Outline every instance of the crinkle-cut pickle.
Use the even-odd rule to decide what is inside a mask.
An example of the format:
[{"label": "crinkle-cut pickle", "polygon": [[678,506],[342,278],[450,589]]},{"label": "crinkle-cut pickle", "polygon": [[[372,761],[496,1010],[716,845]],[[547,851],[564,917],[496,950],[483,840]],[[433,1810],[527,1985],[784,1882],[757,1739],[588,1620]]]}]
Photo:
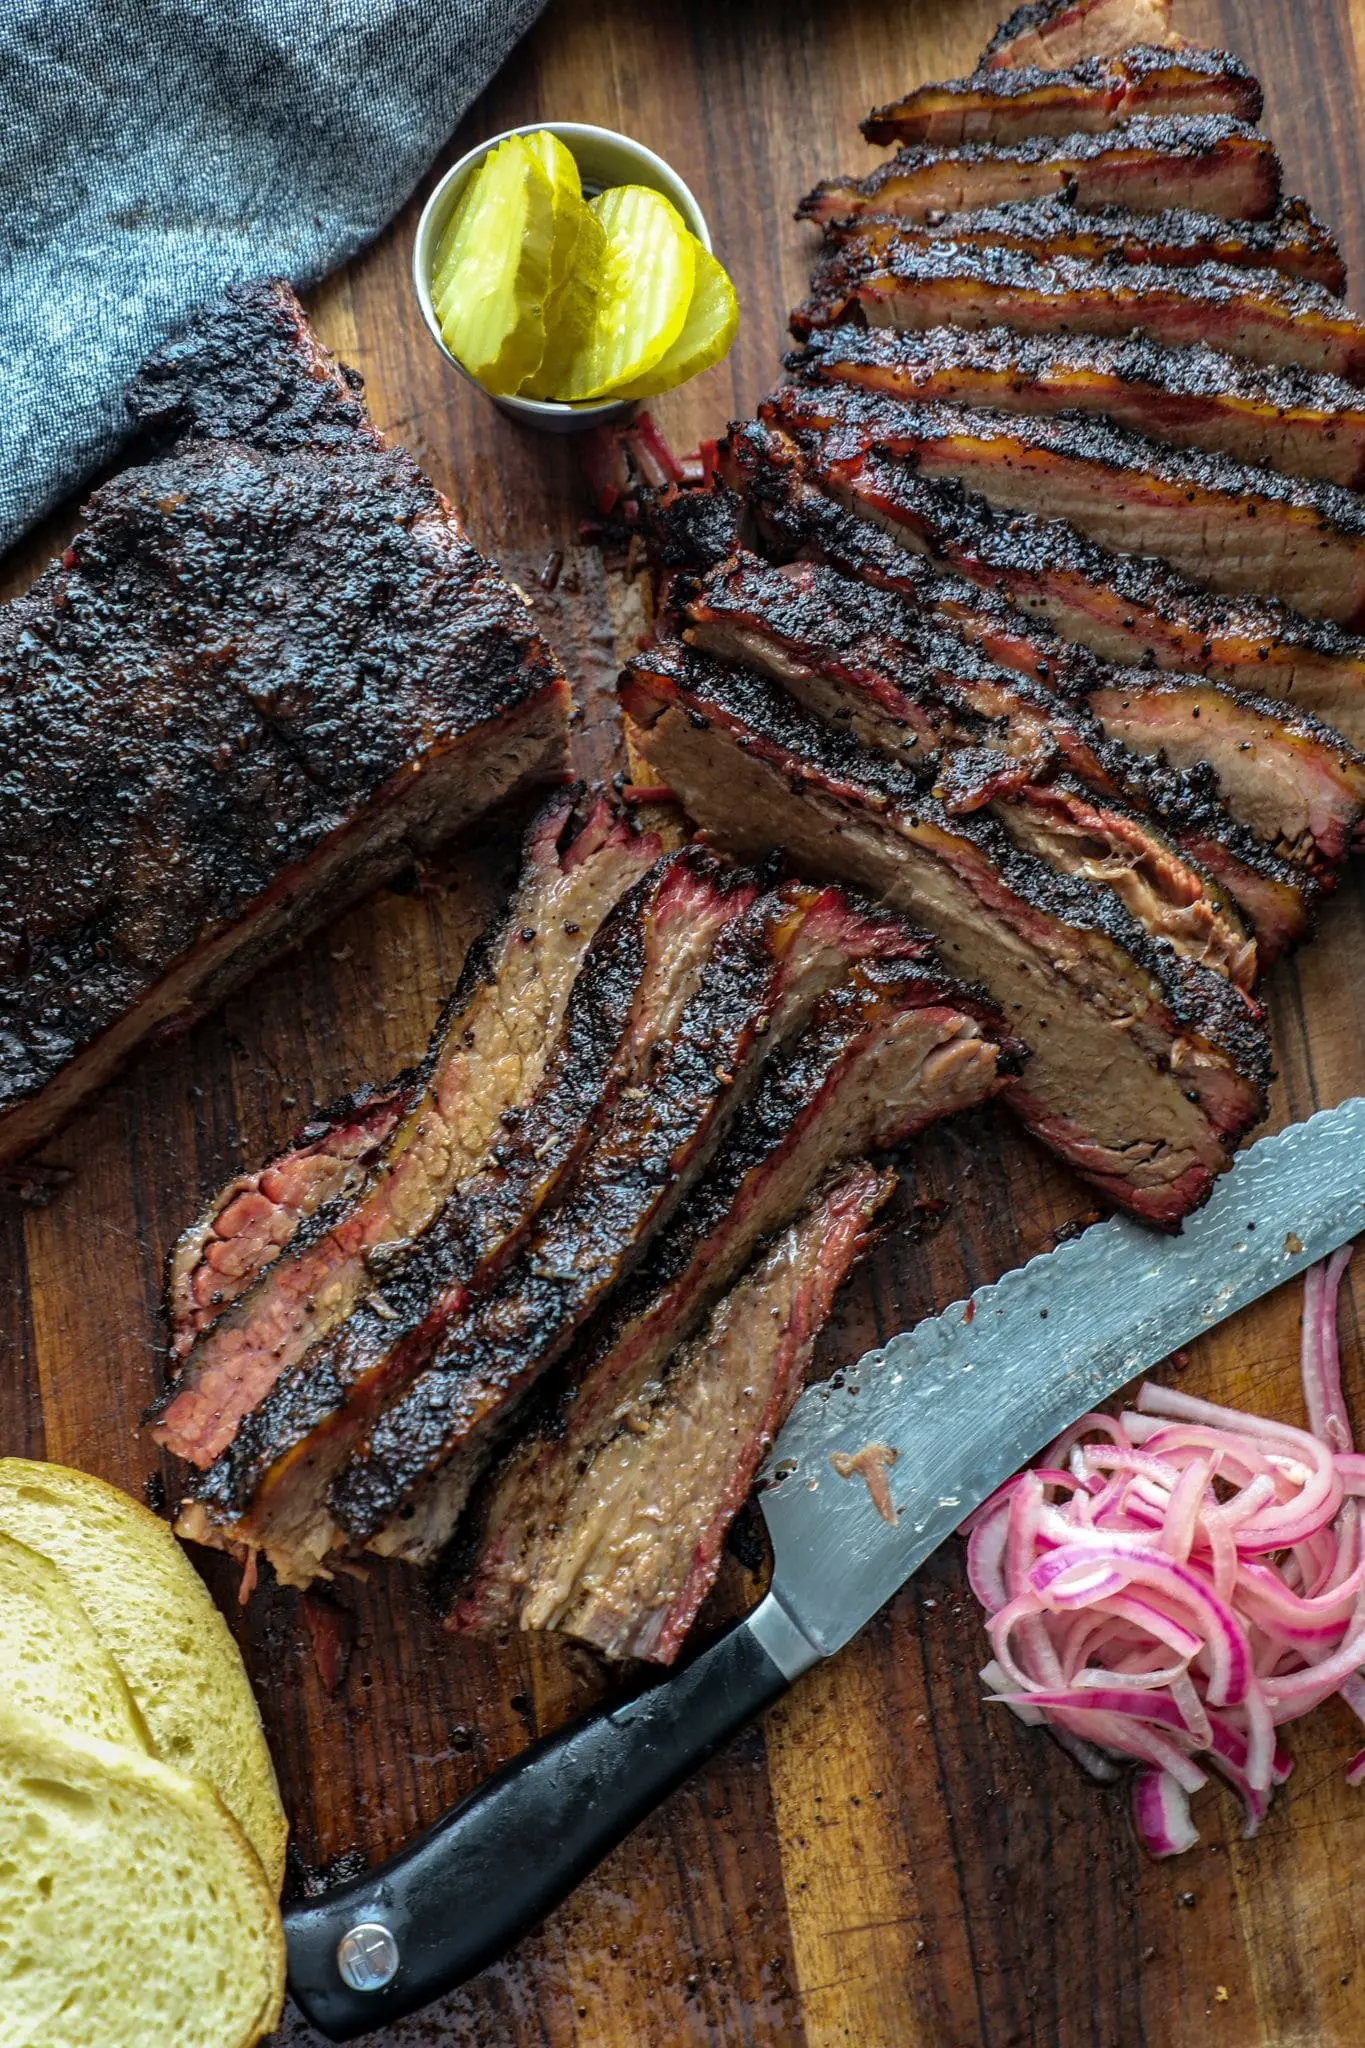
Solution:
[{"label": "crinkle-cut pickle", "polygon": [[446,344],[473,377],[494,395],[510,395],[540,367],[546,344],[545,308],[550,287],[555,228],[555,189],[542,161],[521,136],[512,136],[495,147],[474,174],[438,247],[433,276],[433,300]]},{"label": "crinkle-cut pickle", "polygon": [[662,394],[719,362],[728,352],[738,327],[739,311],[733,284],[720,262],[699,242],[694,242],[695,278],[692,298],[682,330],[668,353],[642,378],[618,391],[622,397],[643,398]]},{"label": "crinkle-cut pickle", "polygon": [[567,379],[556,394],[562,400],[577,402],[606,395],[642,377],[659,363],[681,333],[692,298],[695,275],[694,241],[676,210],[661,194],[643,186],[611,187],[589,203],[606,234],[601,283],[588,336],[572,362]]},{"label": "crinkle-cut pickle", "polygon": [[578,166],[571,152],[552,131],[543,130],[524,138],[550,178],[554,197],[555,215],[549,286],[544,308],[545,348],[541,364],[520,386],[522,394],[541,399],[555,398],[589,332],[600,286],[606,237],[600,222],[583,197]]}]

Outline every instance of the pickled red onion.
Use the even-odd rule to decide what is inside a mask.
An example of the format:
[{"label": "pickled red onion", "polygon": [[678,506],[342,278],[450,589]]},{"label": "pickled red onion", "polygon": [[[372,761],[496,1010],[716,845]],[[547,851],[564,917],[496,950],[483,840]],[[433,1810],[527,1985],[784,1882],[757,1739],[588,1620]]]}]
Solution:
[{"label": "pickled red onion", "polygon": [[[1365,1454],[1356,1454],[1341,1388],[1336,1302],[1350,1247],[1306,1275],[1301,1363],[1309,1430],[1209,1403],[1147,1382],[1131,1410],[1083,1417],[967,1522],[969,1584],[986,1613],[992,1658],[981,1674],[989,1694],[1029,1724],[1043,1724],[1092,1776],[1111,1780],[1124,1762],[1135,1762],[1131,1807],[1140,1839],[1154,1856],[1176,1855],[1199,1840],[1188,1803],[1213,1768],[1242,1798],[1246,1835],[1253,1835],[1293,1765],[1277,1731],[1335,1694],[1365,1723]],[[1346,1766],[1349,1784],[1365,1783],[1364,1747]]]}]

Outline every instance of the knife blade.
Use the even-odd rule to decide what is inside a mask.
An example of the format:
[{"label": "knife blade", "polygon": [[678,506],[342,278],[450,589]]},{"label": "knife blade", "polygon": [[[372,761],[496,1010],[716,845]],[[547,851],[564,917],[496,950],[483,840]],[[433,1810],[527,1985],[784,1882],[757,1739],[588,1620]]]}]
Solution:
[{"label": "knife blade", "polygon": [[[532,1746],[389,1862],[285,1914],[290,1990],[308,2018],[333,2040],[346,2040],[402,2017],[484,1968],[555,1906],[606,1853],[717,1748],[822,1657],[835,1653],[994,1489],[1080,1415],[1180,1347],[1365,1230],[1365,1096],[1260,1142],[1238,1157],[1204,1209],[1168,1239],[1121,1219],[1099,1224],[886,1344],[800,1398],[767,1463],[762,1505],[775,1548],[774,1581],[755,1610],[683,1669],[610,1711],[586,1718]],[[853,1468],[845,1480],[831,1461],[871,1446],[894,1452],[888,1521]]]}]

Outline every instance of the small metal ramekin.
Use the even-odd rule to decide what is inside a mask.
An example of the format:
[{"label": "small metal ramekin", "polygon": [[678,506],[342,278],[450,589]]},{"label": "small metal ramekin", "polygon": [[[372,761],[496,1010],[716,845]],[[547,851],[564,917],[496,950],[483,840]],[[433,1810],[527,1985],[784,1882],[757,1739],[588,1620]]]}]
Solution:
[{"label": "small metal ramekin", "polygon": [[[435,251],[447,223],[472,173],[493,148],[512,134],[531,134],[547,128],[562,140],[577,161],[585,190],[590,196],[612,185],[631,184],[647,185],[670,199],[691,231],[709,252],[712,246],[708,225],[691,190],[662,158],[629,137],[598,127],[581,123],[538,122],[494,136],[466,154],[441,179],[427,201],[418,223],[413,252],[413,283],[424,323],[447,360],[476,388],[484,390],[445,345],[432,301],[430,286]],[[564,433],[630,418],[636,401],[624,399],[590,400],[575,404],[485,393],[507,415],[543,431]]]}]

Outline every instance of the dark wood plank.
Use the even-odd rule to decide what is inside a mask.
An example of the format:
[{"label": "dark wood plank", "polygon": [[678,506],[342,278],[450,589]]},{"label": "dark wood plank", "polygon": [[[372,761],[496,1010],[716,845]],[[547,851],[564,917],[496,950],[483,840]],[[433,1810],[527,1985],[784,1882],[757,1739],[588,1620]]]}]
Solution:
[{"label": "dark wood plank", "polygon": [[[1365,2034],[1356,1868],[1365,1808],[1339,1776],[1353,1740],[1344,1715],[1327,1712],[1294,1737],[1299,1769],[1258,1840],[1242,1844],[1230,1800],[1203,1795],[1204,1847],[1174,1865],[1151,1865],[1137,1851],[1118,1796],[1088,1787],[1052,1746],[978,1698],[985,1639],[951,1546],[855,1643],[679,1795],[508,1961],[387,2041],[548,2048],[738,2043],[843,2048],[1165,2047],[1198,2039],[1325,2048]],[[106,1093],[49,1152],[76,1175],[45,1208],[0,1208],[0,1450],[67,1459],[138,1491],[156,1467],[136,1420],[152,1386],[161,1260],[183,1222],[227,1172],[279,1142],[310,1105],[412,1057],[509,869],[516,833],[509,827],[352,913]],[[751,403],[772,380],[811,247],[790,209],[817,175],[873,160],[855,129],[865,107],[920,79],[966,69],[997,18],[992,0],[556,1],[445,153],[523,120],[575,117],[624,128],[664,151],[696,190],[739,287],[744,321],[732,359],[656,408],[668,434],[685,447]],[[334,1697],[321,1686],[296,1596],[265,1588],[243,1613],[223,1560],[207,1561],[259,1689],[304,1863],[384,1854],[527,1740],[600,1696],[603,1679],[586,1658],[551,1643],[454,1644],[438,1630],[417,1579],[394,1569],[336,1589],[355,1626],[355,1654]],[[576,546],[583,496],[571,446],[515,428],[447,368],[416,321],[408,281],[411,233],[425,187],[386,236],[314,296],[322,335],[365,372],[376,417],[423,461],[526,590],[575,671],[585,711],[575,745],[584,772],[610,772],[619,735],[609,688],[616,658],[600,561]],[[831,1365],[1050,1244],[1058,1227],[1090,1211],[1087,1195],[999,1117],[983,1115],[928,1137],[907,1161],[891,1239],[847,1293],[822,1355]],[[1176,0],[1187,31],[1235,47],[1261,70],[1290,180],[1338,225],[1351,262],[1365,262],[1362,151],[1354,127],[1365,55],[1363,0]],[[1357,875],[1325,917],[1319,943],[1272,979],[1281,1120],[1365,1087],[1359,1028],[1365,912]],[[1193,1350],[1184,1377],[1192,1388],[1294,1415],[1298,1302],[1291,1289]],[[0,591],[18,589],[71,529],[70,506],[0,568]],[[1344,1316],[1350,1390],[1364,1419],[1358,1285]],[[752,1598],[753,1581],[731,1560],[708,1626]],[[553,590],[538,580],[552,551],[566,558]],[[281,2039],[313,2038],[293,2019]]]}]

